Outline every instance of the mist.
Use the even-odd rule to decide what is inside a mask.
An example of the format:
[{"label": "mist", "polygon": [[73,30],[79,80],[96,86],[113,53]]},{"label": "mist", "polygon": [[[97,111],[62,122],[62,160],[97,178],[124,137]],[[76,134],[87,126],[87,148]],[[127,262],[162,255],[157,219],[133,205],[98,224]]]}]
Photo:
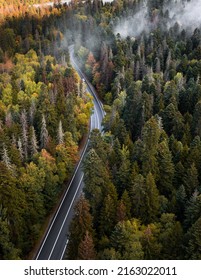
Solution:
[{"label": "mist", "polygon": [[[165,27],[163,23],[163,28],[168,29],[178,23],[181,29],[187,29],[192,31],[196,28],[201,26],[201,0],[191,0],[190,2],[179,0],[172,0],[170,5],[164,4],[163,11],[164,15],[167,11],[168,13],[169,19],[165,25]],[[155,22],[151,22],[148,13],[148,8],[147,1],[144,1],[144,5],[133,15],[125,18],[120,19],[118,23],[114,27],[114,33],[116,34],[118,33],[124,38],[128,36],[133,37],[139,36],[143,32],[150,32],[157,26],[158,28],[157,21],[157,17],[155,18]]]},{"label": "mist", "polygon": [[164,7],[169,10],[169,15],[172,20],[172,24],[176,23],[177,21],[182,28],[187,28],[194,29],[201,26],[201,0],[191,0],[191,1],[184,4],[181,3],[173,4],[169,7],[168,6]]},{"label": "mist", "polygon": [[133,37],[139,36],[144,30],[149,31],[150,28],[148,23],[147,16],[147,8],[145,7],[142,8],[137,13],[133,15],[135,16],[130,16],[125,19],[124,18],[119,20],[118,24],[115,26],[114,31],[115,34],[119,33],[121,36],[122,37],[124,38],[128,36]]}]

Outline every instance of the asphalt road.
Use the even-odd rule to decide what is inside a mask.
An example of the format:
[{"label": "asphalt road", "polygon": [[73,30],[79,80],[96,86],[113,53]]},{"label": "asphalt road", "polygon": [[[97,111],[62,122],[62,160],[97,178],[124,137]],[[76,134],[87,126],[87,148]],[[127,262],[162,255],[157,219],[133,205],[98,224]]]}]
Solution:
[{"label": "asphalt road", "polygon": [[[84,148],[79,162],[76,168],[68,188],[64,195],[44,238],[35,259],[38,260],[58,260],[63,259],[64,254],[68,243],[68,232],[69,226],[73,216],[73,209],[82,191],[83,185],[83,177],[84,175],[82,171],[81,164],[87,149],[87,147],[89,140],[87,142]],[[81,78],[85,80],[87,87],[88,92],[93,96],[94,111],[91,117],[90,124],[90,129],[91,131],[96,128],[102,130],[101,124],[104,114],[102,103],[99,100],[93,87],[89,82],[86,77],[79,68],[74,58],[73,53],[73,45],[69,49],[71,62],[73,67],[75,68]]]}]

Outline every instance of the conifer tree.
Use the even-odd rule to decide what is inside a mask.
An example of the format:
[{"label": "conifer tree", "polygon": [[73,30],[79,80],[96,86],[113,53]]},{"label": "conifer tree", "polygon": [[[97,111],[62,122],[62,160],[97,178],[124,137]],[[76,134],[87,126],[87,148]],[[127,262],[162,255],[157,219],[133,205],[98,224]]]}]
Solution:
[{"label": "conifer tree", "polygon": [[2,160],[8,169],[11,171],[13,170],[13,168],[10,158],[8,154],[8,152],[7,148],[5,144],[3,144],[2,159]]},{"label": "conifer tree", "polygon": [[47,148],[48,143],[49,139],[49,134],[47,129],[46,120],[44,114],[42,116],[41,128],[40,135],[40,144],[41,148]]},{"label": "conifer tree", "polygon": [[39,148],[38,143],[36,136],[35,130],[33,126],[31,126],[31,137],[30,142],[31,140],[31,145],[30,150],[31,148],[31,154],[32,156],[37,153]]},{"label": "conifer tree", "polygon": [[77,259],[79,247],[80,243],[85,239],[86,235],[86,231],[88,231],[89,235],[93,236],[94,232],[92,226],[92,217],[90,213],[89,203],[88,202],[84,197],[85,196],[81,196],[78,202],[75,207],[75,210],[73,220],[72,220],[69,232],[69,241],[68,245],[67,258],[70,259]]},{"label": "conifer tree", "polygon": [[18,146],[18,151],[19,149],[20,156],[23,161],[24,157],[24,153],[21,139],[20,137],[17,142]]},{"label": "conifer tree", "polygon": [[189,230],[186,236],[188,241],[187,247],[186,250],[186,257],[187,259],[196,260],[200,260],[201,258],[201,216],[192,226]]},{"label": "conifer tree", "polygon": [[62,126],[62,123],[60,119],[59,124],[57,136],[58,144],[63,144],[64,142],[64,134]]},{"label": "conifer tree", "polygon": [[23,147],[24,155],[25,160],[27,160],[28,156],[28,130],[27,115],[25,110],[23,110],[20,117],[21,121],[22,129],[22,143]]},{"label": "conifer tree", "polygon": [[78,259],[81,260],[95,260],[96,258],[96,252],[94,246],[93,238],[92,237],[88,231],[89,230],[87,230],[83,240],[80,243],[78,249]]},{"label": "conifer tree", "polygon": [[158,152],[157,159],[159,171],[160,172],[159,179],[157,183],[160,193],[168,197],[172,194],[173,190],[173,185],[174,169],[174,165],[172,161],[172,155],[169,149],[168,144],[166,140],[165,140],[159,144],[158,147]]}]

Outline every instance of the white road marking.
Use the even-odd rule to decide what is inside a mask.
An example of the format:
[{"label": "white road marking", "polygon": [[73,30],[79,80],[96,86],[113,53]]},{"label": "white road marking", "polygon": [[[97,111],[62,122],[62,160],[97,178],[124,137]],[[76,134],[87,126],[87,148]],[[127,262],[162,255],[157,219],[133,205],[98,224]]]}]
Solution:
[{"label": "white road marking", "polygon": [[67,246],[69,242],[69,239],[67,239],[66,243],[63,250],[60,260],[62,260],[66,250]]}]

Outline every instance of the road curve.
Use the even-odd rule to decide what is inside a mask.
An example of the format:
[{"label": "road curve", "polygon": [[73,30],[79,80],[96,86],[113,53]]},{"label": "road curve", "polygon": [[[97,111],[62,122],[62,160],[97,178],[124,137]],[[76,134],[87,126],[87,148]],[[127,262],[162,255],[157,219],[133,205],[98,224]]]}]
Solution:
[{"label": "road curve", "polygon": [[[37,260],[62,260],[68,243],[68,234],[69,226],[73,216],[73,209],[75,204],[81,193],[83,186],[83,177],[84,175],[82,171],[81,165],[88,146],[89,139],[88,139],[84,148],[81,156],[73,175],[68,188],[65,193],[61,202],[55,214],[44,238],[35,258]],[[98,98],[94,89],[84,74],[80,69],[77,64],[74,57],[73,46],[69,46],[69,50],[71,63],[74,68],[78,73],[81,78],[85,80],[87,87],[88,92],[93,96],[94,110],[91,116],[90,125],[90,131],[96,128],[102,131],[101,123],[104,116],[104,112],[102,104]]]}]

